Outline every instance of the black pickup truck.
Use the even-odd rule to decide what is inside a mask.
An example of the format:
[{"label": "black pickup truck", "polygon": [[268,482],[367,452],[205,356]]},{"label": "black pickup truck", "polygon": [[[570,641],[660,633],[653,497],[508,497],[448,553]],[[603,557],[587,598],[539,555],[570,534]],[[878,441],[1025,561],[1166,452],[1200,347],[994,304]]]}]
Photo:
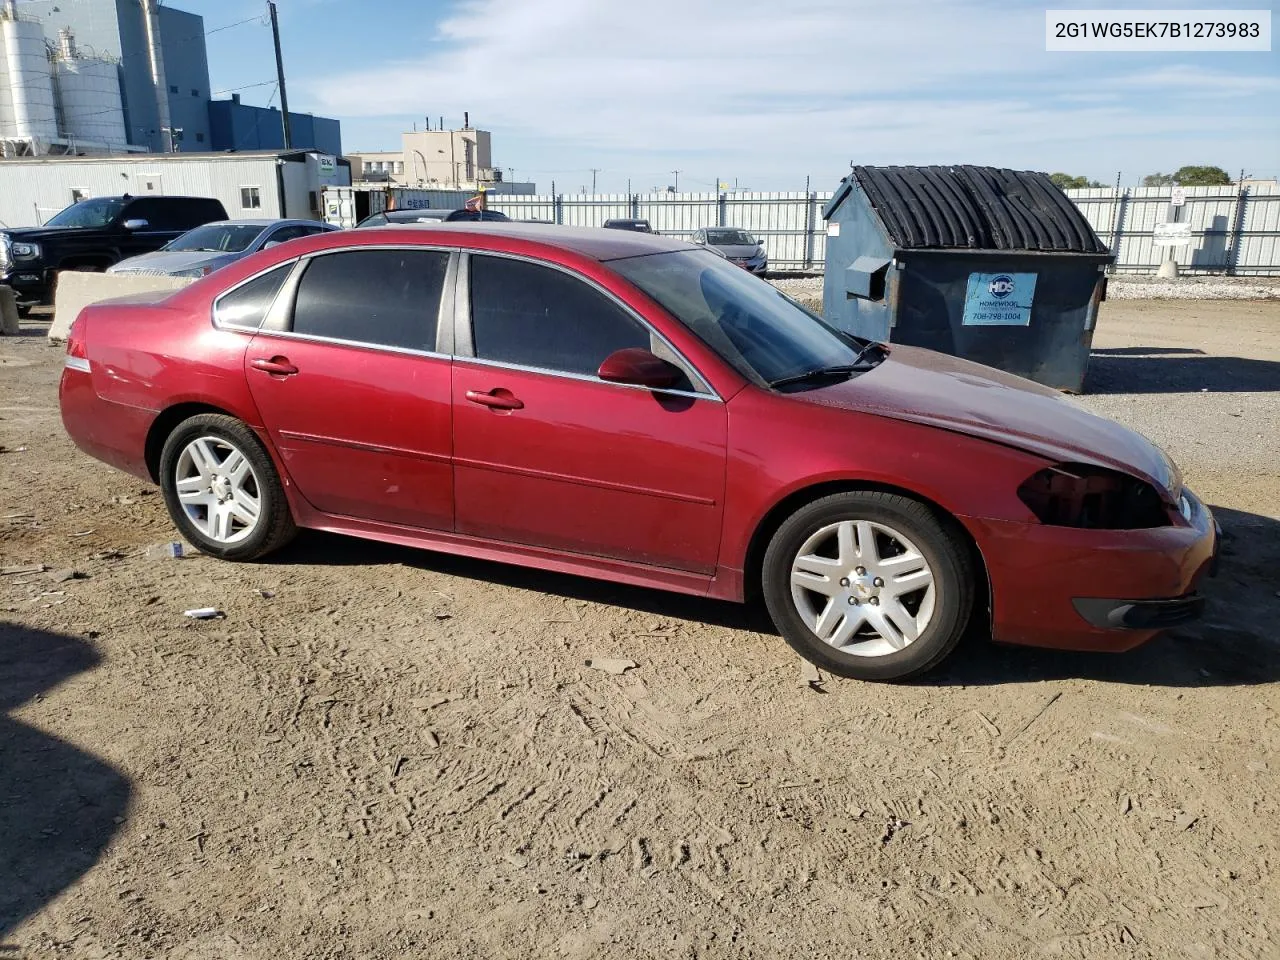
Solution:
[{"label": "black pickup truck", "polygon": [[84,199],[59,212],[40,228],[0,228],[0,283],[14,288],[20,311],[24,313],[33,305],[51,302],[56,274],[59,270],[101,271],[123,259],[156,250],[196,226],[228,218],[224,207],[217,199],[155,195],[140,197],[125,196]]}]

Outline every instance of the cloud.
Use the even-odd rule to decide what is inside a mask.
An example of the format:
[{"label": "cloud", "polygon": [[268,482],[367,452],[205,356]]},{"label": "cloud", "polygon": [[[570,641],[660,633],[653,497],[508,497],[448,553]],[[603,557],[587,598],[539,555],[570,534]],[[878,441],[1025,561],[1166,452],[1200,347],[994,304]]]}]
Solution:
[{"label": "cloud", "polygon": [[555,150],[585,168],[607,158],[629,158],[635,169],[658,169],[692,156],[712,167],[747,169],[763,178],[843,171],[849,162],[976,162],[1061,168],[1059,157],[1096,160],[1100,143],[1129,159],[1188,134],[1265,151],[1277,138],[1249,128],[1247,102],[1225,110],[1202,101],[1205,90],[1246,96],[1271,89],[1255,78],[1183,65],[1132,72],[1132,60],[1044,52],[1043,9],[975,0],[941,3],[930,0],[800,0],[787,4],[761,0],[649,0],[642,4],[586,0],[465,0],[440,22],[431,48],[411,58],[305,79],[301,87],[317,111],[360,120],[361,129],[370,128],[370,118],[469,113],[495,134],[495,147],[538,141],[543,156]]}]

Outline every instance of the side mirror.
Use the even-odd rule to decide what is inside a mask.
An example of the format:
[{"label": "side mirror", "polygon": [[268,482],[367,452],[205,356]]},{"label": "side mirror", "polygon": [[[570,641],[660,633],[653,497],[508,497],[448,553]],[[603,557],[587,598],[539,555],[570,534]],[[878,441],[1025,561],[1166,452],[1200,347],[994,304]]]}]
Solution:
[{"label": "side mirror", "polygon": [[286,241],[278,240],[269,240],[264,244],[262,248],[263,250],[270,249],[281,244]]},{"label": "side mirror", "polygon": [[655,389],[671,388],[681,381],[683,374],[680,368],[642,348],[624,348],[607,356],[599,368],[597,376],[603,381],[634,385]]},{"label": "side mirror", "polygon": [[144,229],[149,226],[149,221],[145,219],[135,218],[125,220],[122,225],[124,229],[132,231]]}]

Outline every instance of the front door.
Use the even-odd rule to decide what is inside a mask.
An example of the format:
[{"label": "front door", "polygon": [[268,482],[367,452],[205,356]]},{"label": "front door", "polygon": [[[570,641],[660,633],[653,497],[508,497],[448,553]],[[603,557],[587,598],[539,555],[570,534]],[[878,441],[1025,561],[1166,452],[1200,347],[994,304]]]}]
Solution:
[{"label": "front door", "polygon": [[449,357],[435,353],[438,316],[450,253],[419,249],[336,251],[311,258],[299,282],[288,329],[277,332],[260,330],[251,342],[245,358],[247,379],[267,429],[301,495],[318,510],[334,515],[430,529],[451,530],[453,523]]},{"label": "front door", "polygon": [[624,347],[663,348],[649,328],[622,306],[585,281],[562,270],[516,258],[472,254],[469,260],[472,358],[457,357],[454,368],[456,530],[460,533],[707,574],[714,572],[718,556],[725,481],[726,409],[722,402],[693,379],[678,391],[655,391],[600,381],[595,374],[606,355]]}]

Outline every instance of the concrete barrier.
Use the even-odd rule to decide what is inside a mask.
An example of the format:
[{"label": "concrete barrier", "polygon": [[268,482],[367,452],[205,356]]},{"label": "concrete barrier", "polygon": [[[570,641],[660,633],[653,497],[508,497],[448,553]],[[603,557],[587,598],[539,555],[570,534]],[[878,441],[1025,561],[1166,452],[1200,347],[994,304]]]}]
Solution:
[{"label": "concrete barrier", "polygon": [[63,271],[58,274],[54,318],[48,333],[49,340],[65,340],[72,324],[82,309],[87,305],[105,300],[142,293],[174,291],[193,283],[195,278],[183,278],[142,275],[121,275],[73,271]]},{"label": "concrete barrier", "polygon": [[16,335],[20,332],[16,296],[11,287],[0,285],[0,335]]}]

